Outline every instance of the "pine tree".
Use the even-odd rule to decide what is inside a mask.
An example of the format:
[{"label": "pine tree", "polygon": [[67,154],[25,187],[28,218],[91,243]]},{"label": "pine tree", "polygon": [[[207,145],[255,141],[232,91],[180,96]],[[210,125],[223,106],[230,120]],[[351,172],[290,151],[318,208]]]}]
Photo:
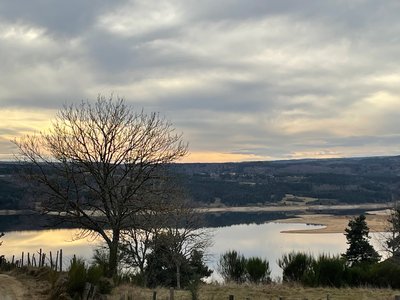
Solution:
[{"label": "pine tree", "polygon": [[365,215],[361,214],[361,215],[352,220],[349,221],[348,226],[345,230],[345,234],[349,247],[344,255],[343,253],[342,256],[346,259],[350,266],[361,263],[377,263],[381,257],[369,242],[369,229],[367,225]]}]

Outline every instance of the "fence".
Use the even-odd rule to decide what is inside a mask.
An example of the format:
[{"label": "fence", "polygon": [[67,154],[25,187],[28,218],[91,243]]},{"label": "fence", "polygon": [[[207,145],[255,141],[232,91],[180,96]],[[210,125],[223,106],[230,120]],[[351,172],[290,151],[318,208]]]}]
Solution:
[{"label": "fence", "polygon": [[24,266],[33,267],[42,267],[46,266],[56,271],[62,272],[63,266],[62,268],[63,253],[62,249],[56,251],[56,255],[54,257],[52,252],[50,251],[48,255],[40,249],[37,253],[33,253],[27,252],[25,256],[24,252],[21,253],[21,258],[17,260],[15,255],[12,256],[11,261],[4,261],[15,267],[20,268]]}]

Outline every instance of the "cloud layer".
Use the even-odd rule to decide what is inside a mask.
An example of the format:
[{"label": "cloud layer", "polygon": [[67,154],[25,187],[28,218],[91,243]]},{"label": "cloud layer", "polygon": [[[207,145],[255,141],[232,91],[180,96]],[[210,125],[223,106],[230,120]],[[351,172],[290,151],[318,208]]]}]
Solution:
[{"label": "cloud layer", "polygon": [[[282,158],[324,157],[397,154],[400,144],[399,113],[400,66],[397,60],[400,46],[398,13],[400,5],[397,1],[346,1],[340,0],[316,1],[250,1],[229,0],[215,1],[168,0],[162,1],[70,1],[62,3],[46,0],[30,2],[4,0],[0,5],[0,114],[0,157],[8,157],[13,150],[6,142],[12,136],[41,127],[33,120],[40,115],[44,123],[63,103],[95,98],[100,93],[107,95],[112,92],[125,98],[136,107],[158,111],[167,116],[189,141],[193,160],[206,161]],[[3,117],[11,111],[18,116],[12,119]]]}]

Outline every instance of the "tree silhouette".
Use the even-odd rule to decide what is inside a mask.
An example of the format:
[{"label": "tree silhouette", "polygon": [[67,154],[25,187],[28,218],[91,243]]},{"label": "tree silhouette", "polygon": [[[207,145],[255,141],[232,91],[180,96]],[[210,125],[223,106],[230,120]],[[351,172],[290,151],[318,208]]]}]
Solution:
[{"label": "tree silhouette", "polygon": [[350,266],[362,263],[374,263],[379,262],[380,256],[377,252],[369,242],[369,229],[367,225],[365,215],[362,214],[357,217],[349,221],[348,226],[345,230],[345,235],[349,246],[346,252],[342,255],[346,260]]},{"label": "tree silhouette", "polygon": [[109,259],[110,277],[116,273],[118,261],[118,249],[121,232],[130,228],[137,214],[144,210],[152,210],[156,199],[167,196],[167,191],[161,189],[164,181],[163,170],[166,165],[186,155],[188,146],[182,142],[181,135],[175,133],[171,125],[156,113],[146,114],[142,111],[136,112],[120,98],[115,99],[99,96],[94,104],[87,101],[77,105],[66,106],[59,111],[48,131],[26,136],[14,141],[19,149],[20,160],[24,165],[27,179],[33,181],[36,188],[40,188],[42,212],[57,216],[61,222],[69,222],[83,229],[80,238],[94,233],[102,238],[109,248]]}]

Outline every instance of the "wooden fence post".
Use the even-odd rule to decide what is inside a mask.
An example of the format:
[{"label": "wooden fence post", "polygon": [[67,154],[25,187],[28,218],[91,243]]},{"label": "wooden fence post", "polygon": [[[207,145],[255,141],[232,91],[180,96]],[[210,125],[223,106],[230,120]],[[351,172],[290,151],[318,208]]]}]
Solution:
[{"label": "wooden fence post", "polygon": [[62,249],[60,249],[60,272],[62,272]]},{"label": "wooden fence post", "polygon": [[157,292],[155,291],[153,291],[153,300],[157,300]]},{"label": "wooden fence post", "polygon": [[45,259],[46,255],[44,252],[42,255],[42,265],[41,263],[42,267],[44,267],[45,263]]},{"label": "wooden fence post", "polygon": [[174,289],[172,286],[170,289],[170,300],[174,300]]},{"label": "wooden fence post", "polygon": [[58,269],[58,262],[59,252],[58,250],[56,254],[55,265],[55,270],[57,273]]},{"label": "wooden fence post", "polygon": [[50,268],[53,269],[53,263],[52,252],[50,251],[49,255],[50,253]]},{"label": "wooden fence post", "polygon": [[229,300],[234,300],[234,295],[229,295]]},{"label": "wooden fence post", "polygon": [[40,247],[39,254],[39,269],[42,265],[41,266],[42,261],[42,250]]}]

